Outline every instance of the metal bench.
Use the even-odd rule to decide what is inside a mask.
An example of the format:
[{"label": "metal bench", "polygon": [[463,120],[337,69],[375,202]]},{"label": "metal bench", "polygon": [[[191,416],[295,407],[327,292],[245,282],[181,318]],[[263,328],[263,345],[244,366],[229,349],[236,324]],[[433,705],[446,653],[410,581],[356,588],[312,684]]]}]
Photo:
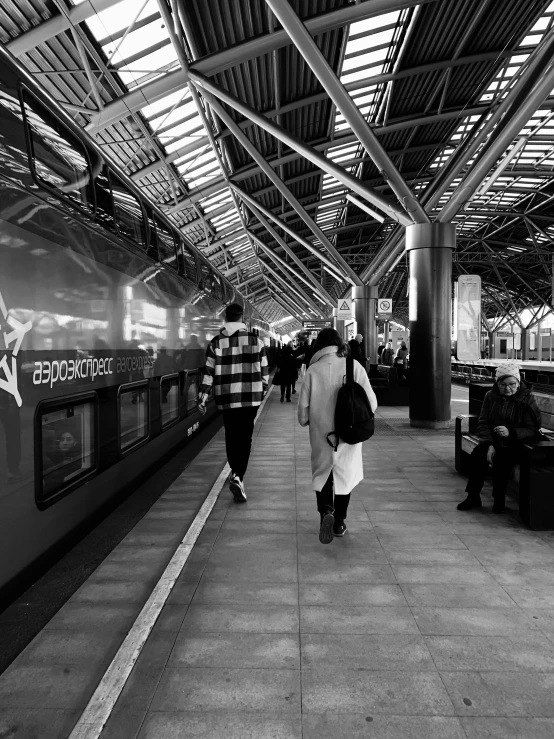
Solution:
[{"label": "metal bench", "polygon": [[[534,393],[541,412],[542,433],[548,438],[523,444],[522,458],[519,464],[514,465],[513,478],[509,484],[508,493],[519,501],[519,514],[524,523],[534,530],[554,530],[554,397],[546,394]],[[486,390],[490,389],[491,384],[470,386],[470,414],[458,416],[455,421],[455,469],[462,474],[467,474],[470,454],[479,442],[477,434],[478,408]]]}]

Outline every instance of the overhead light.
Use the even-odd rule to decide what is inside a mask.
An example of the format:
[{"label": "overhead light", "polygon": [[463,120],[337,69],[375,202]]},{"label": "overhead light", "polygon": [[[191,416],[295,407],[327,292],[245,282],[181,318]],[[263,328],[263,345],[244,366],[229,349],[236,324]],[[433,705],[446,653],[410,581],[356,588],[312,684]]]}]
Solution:
[{"label": "overhead light", "polygon": [[339,276],[332,271],[325,265],[323,265],[323,269],[335,279],[342,283],[344,282],[343,278]]}]

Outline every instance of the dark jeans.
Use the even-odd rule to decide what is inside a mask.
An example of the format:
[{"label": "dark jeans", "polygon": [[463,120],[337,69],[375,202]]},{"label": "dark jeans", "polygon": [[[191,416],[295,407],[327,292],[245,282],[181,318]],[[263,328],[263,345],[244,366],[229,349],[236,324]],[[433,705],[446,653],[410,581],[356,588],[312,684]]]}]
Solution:
[{"label": "dark jeans", "polygon": [[258,406],[245,407],[222,410],[223,419],[225,430],[225,436],[227,459],[233,473],[237,475],[242,480],[246,472],[250,454],[254,423],[258,410]]},{"label": "dark jeans", "polygon": [[14,404],[2,403],[0,406],[0,421],[3,425],[5,438],[7,464],[9,473],[16,475],[18,474],[21,455],[21,444],[20,413],[19,408]]},{"label": "dark jeans", "polygon": [[520,449],[516,446],[500,447],[496,448],[493,463],[492,470],[487,463],[487,452],[490,445],[488,442],[481,442],[473,450],[470,457],[470,466],[469,479],[465,491],[471,496],[476,496],[480,494],[487,474],[492,471],[493,484],[493,498],[505,498],[507,487],[513,465],[518,461]]},{"label": "dark jeans", "polygon": [[291,388],[292,384],[290,382],[286,383],[281,383],[280,387],[281,393],[281,397],[284,397],[286,391],[286,398],[289,399],[291,398]]},{"label": "dark jeans", "polygon": [[346,517],[348,507],[351,494],[334,496],[333,479],[333,473],[332,470],[321,491],[316,492],[318,511],[321,515],[329,511],[334,512],[336,522],[343,523]]}]

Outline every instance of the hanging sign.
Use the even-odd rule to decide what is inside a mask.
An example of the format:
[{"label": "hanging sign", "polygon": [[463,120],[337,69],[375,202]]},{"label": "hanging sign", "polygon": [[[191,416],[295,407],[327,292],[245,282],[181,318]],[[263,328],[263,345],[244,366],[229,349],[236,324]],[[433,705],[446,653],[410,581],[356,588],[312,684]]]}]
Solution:
[{"label": "hanging sign", "polygon": [[352,317],[352,299],[348,298],[342,298],[338,300],[337,309],[337,316],[336,316],[338,320],[350,320]]},{"label": "hanging sign", "polygon": [[383,298],[377,300],[377,311],[379,315],[391,315],[393,306],[392,300],[393,299]]},{"label": "hanging sign", "polygon": [[481,278],[477,275],[461,275],[458,279],[457,302],[457,345],[456,354],[458,360],[480,360],[481,302]]}]

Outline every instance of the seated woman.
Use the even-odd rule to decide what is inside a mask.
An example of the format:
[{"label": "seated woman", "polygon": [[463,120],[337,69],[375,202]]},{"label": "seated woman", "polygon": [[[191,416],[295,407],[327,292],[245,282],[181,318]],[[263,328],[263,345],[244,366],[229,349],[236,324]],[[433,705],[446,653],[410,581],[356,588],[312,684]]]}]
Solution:
[{"label": "seated woman", "polygon": [[519,367],[515,364],[505,363],[497,367],[495,385],[485,396],[478,421],[478,435],[480,441],[471,454],[469,479],[466,488],[467,498],[457,506],[457,510],[468,510],[482,507],[480,495],[487,472],[492,467],[493,487],[493,513],[503,513],[505,506],[505,496],[512,465],[517,462],[521,443],[540,435],[541,415],[535,399],[531,392],[531,386],[520,378]]}]

